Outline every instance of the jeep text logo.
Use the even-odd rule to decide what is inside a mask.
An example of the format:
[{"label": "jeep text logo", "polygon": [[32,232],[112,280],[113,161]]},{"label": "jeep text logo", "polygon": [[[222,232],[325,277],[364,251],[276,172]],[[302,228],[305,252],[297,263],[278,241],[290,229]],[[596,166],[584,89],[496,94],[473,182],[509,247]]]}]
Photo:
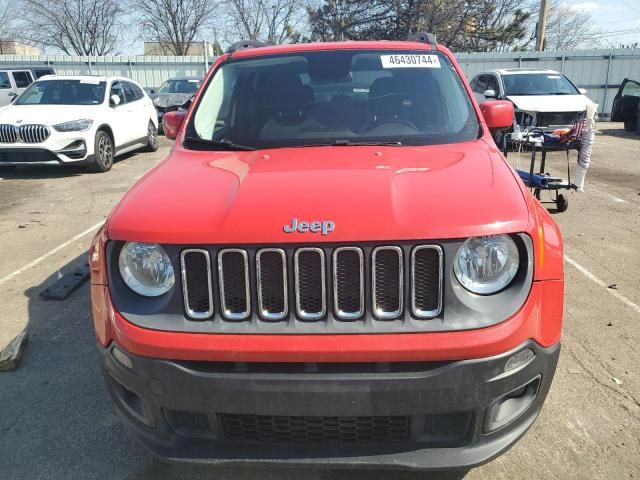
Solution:
[{"label": "jeep text logo", "polygon": [[299,222],[297,218],[293,218],[291,224],[292,225],[284,225],[283,229],[285,233],[291,233],[295,232],[306,233],[306,232],[319,233],[326,235],[335,229],[335,223],[332,221],[314,221],[310,222],[302,221]]}]

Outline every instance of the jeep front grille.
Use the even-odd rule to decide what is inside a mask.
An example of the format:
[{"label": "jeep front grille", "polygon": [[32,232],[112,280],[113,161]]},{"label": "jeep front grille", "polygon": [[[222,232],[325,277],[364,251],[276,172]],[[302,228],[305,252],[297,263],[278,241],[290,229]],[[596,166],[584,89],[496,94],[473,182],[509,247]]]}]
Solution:
[{"label": "jeep front grille", "polygon": [[403,286],[404,282],[403,273],[403,251],[398,247],[393,247],[386,246],[374,248],[372,256],[372,264],[373,272],[372,277],[373,311],[376,317],[383,319],[393,319],[398,317],[402,313],[403,305]]},{"label": "jeep front grille", "polygon": [[183,285],[183,295],[186,313],[190,318],[197,319],[205,319],[211,317],[214,311],[214,304],[212,290],[211,265],[209,251],[201,249],[188,249],[181,252],[181,274]]},{"label": "jeep front grille", "polygon": [[218,265],[220,292],[221,312],[224,317],[230,320],[242,320],[247,318],[250,314],[249,266],[247,252],[240,249],[226,249],[220,251],[218,255]]},{"label": "jeep front grille", "polygon": [[362,250],[357,247],[341,247],[334,250],[333,259],[333,278],[335,314],[338,319],[345,320],[351,320],[360,318],[364,312],[364,304],[365,300],[364,289],[364,259]]},{"label": "jeep front grille", "polygon": [[296,251],[294,256],[295,276],[296,313],[298,317],[304,320],[318,320],[325,316],[326,310],[326,275],[324,251],[318,248],[301,248]]},{"label": "jeep front grille", "polygon": [[258,301],[259,313],[265,320],[282,320],[288,315],[287,259],[284,250],[273,248],[263,249],[258,251],[256,257],[257,279]]},{"label": "jeep front grille", "polygon": [[41,143],[48,139],[50,135],[50,128],[44,125],[28,124],[18,126],[3,124],[0,127],[0,143],[15,143],[19,142],[28,143]]},{"label": "jeep front grille", "polygon": [[[295,327],[296,323],[331,323],[330,328],[357,321],[370,322],[419,321],[436,317],[441,313],[443,289],[443,255],[441,247],[434,245],[401,246],[385,245],[374,247],[356,246],[243,249],[231,248],[216,251],[202,248],[186,249],[181,252],[182,286],[186,314],[189,318],[201,320],[218,318],[223,321],[275,323],[285,321]],[[213,291],[220,292],[214,298]]]},{"label": "jeep front grille", "polygon": [[[442,255],[442,251],[439,247],[427,246],[418,246],[412,250],[411,273],[411,280],[413,287],[411,293],[412,310],[414,315],[419,318],[430,318],[440,313],[442,298],[439,293],[442,288],[442,270],[443,266]],[[437,288],[432,287],[437,284]]]}]

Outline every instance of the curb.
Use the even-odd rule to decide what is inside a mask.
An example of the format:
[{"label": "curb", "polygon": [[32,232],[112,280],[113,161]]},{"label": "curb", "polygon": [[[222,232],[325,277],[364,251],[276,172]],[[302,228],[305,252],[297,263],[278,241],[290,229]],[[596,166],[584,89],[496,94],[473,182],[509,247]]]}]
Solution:
[{"label": "curb", "polygon": [[25,328],[22,332],[15,337],[5,348],[4,350],[0,351],[0,371],[11,371],[17,369],[20,363],[25,346],[26,347],[28,340],[29,329]]}]

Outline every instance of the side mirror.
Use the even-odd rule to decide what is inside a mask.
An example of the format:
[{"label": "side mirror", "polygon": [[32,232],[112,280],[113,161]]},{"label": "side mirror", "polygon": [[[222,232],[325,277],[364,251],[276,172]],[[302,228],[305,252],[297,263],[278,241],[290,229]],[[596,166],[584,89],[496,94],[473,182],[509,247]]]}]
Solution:
[{"label": "side mirror", "polygon": [[154,89],[150,89],[149,91],[149,95],[150,94],[152,95],[156,93],[156,90]]},{"label": "side mirror", "polygon": [[121,100],[119,96],[115,94],[110,97],[110,102],[111,106],[116,107],[121,103]]},{"label": "side mirror", "polygon": [[580,88],[578,89],[580,93],[584,95],[588,92],[587,89],[583,88]]},{"label": "side mirror", "polygon": [[497,95],[496,91],[492,89],[485,90],[483,94],[485,98],[490,99],[488,98],[497,99]]},{"label": "side mirror", "polygon": [[505,100],[497,100],[480,104],[481,111],[487,125],[490,130],[503,129],[509,128],[513,125],[514,117],[514,107],[512,102]]},{"label": "side mirror", "polygon": [[186,111],[174,110],[176,111],[170,111],[165,113],[162,120],[163,124],[163,130],[166,137],[171,140],[175,140],[180,129],[183,123],[186,116]]},{"label": "side mirror", "polygon": [[8,95],[8,96],[10,99],[10,103],[12,103],[16,100],[19,95],[17,93],[13,92],[9,92]]}]

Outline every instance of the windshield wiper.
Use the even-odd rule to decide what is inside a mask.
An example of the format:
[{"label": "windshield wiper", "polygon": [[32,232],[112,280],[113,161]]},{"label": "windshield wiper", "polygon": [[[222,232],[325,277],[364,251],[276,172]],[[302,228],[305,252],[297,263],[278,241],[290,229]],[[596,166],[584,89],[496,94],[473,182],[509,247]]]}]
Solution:
[{"label": "windshield wiper", "polygon": [[200,146],[219,147],[223,147],[229,150],[253,151],[258,149],[253,147],[237,144],[227,139],[213,140],[205,139],[197,137],[185,137],[185,142]]},{"label": "windshield wiper", "polygon": [[403,144],[399,141],[364,141],[360,142],[356,141],[345,140],[337,140],[331,143],[309,144],[302,145],[305,147],[330,146],[400,146]]}]

